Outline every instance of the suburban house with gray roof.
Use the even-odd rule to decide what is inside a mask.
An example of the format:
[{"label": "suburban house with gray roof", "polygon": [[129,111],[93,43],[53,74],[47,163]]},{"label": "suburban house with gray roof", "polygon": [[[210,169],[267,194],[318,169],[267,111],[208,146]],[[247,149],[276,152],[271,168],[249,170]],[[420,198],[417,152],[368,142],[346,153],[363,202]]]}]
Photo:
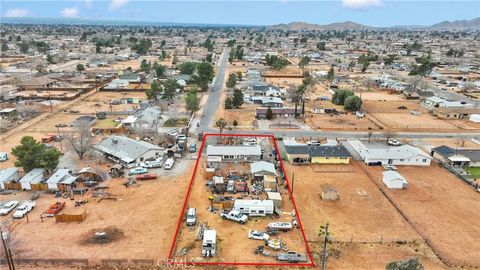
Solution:
[{"label": "suburban house with gray roof", "polygon": [[461,166],[480,167],[480,149],[469,149],[461,148],[457,149],[444,145],[437,147],[432,149],[432,153],[434,157],[451,166]]},{"label": "suburban house with gray roof", "polygon": [[104,155],[108,159],[121,164],[129,168],[134,167],[139,163],[148,160],[155,159],[163,155],[164,149],[156,145],[144,141],[136,140],[123,136],[111,136],[101,141],[95,146],[94,145],[95,150]]},{"label": "suburban house with gray roof", "polygon": [[366,164],[380,163],[383,165],[402,165],[425,166],[430,166],[432,159],[432,157],[425,153],[420,149],[406,144],[399,146],[389,146],[384,143],[376,142],[367,143],[356,140],[347,142],[352,146],[352,147],[360,156]]},{"label": "suburban house with gray roof", "polygon": [[159,108],[155,107],[146,107],[148,108],[141,109],[136,112],[135,115],[131,115],[122,121],[123,126],[129,129],[145,129],[153,131],[158,130],[158,128],[163,126],[164,122],[169,118],[167,116],[163,115]]}]

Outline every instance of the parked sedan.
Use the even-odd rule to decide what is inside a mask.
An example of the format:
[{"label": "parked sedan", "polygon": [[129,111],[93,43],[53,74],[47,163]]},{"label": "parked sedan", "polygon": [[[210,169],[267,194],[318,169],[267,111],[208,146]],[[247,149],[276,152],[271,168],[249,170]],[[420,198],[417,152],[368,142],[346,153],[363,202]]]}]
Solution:
[{"label": "parked sedan", "polygon": [[270,236],[266,233],[258,231],[250,230],[248,233],[248,237],[249,239],[260,240],[269,240]]},{"label": "parked sedan", "polygon": [[9,201],[0,208],[0,215],[6,215],[14,209],[19,203],[18,201]]},{"label": "parked sedan", "polygon": [[13,217],[16,218],[23,218],[26,214],[32,210],[36,203],[34,202],[36,201],[24,201],[16,210],[13,214]]}]

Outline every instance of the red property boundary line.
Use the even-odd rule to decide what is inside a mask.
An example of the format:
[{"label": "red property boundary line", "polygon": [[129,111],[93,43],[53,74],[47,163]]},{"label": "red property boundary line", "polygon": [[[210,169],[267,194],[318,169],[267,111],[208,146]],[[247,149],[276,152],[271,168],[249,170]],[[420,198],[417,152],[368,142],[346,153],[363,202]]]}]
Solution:
[{"label": "red property boundary line", "polygon": [[[204,134],[201,146],[199,151],[190,182],[177,225],[175,235],[168,256],[168,263],[172,265],[237,265],[260,266],[281,266],[304,267],[313,267],[315,266],[312,254],[307,242],[306,236],[301,221],[293,195],[291,191],[290,184],[285,169],[282,158],[281,158],[277,143],[273,134],[222,134],[210,133],[208,134]],[[310,263],[286,263],[244,262],[188,262],[172,259],[173,252],[180,228],[187,203],[191,190],[200,159],[206,140],[209,136],[216,137],[224,136],[227,137],[253,137],[268,138],[272,139],[280,165],[287,183],[287,187],[296,215],[303,239],[305,243]]]}]

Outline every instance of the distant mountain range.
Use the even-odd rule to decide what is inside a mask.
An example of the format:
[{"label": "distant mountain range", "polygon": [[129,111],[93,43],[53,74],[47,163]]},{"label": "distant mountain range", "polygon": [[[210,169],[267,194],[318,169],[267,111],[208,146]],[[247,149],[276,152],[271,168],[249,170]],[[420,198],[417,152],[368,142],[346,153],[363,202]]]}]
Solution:
[{"label": "distant mountain range", "polygon": [[13,18],[1,17],[0,23],[25,24],[53,24],[76,25],[116,25],[139,26],[145,26],[149,25],[156,26],[200,27],[267,27],[271,29],[288,30],[335,30],[339,31],[346,30],[356,30],[395,29],[412,29],[435,30],[468,30],[473,29],[480,30],[480,17],[469,20],[445,21],[430,26],[410,25],[386,27],[379,27],[369,26],[349,21],[337,23],[333,23],[324,25],[301,22],[294,22],[286,24],[281,24],[268,26],[256,25],[211,24],[199,23],[175,23],[163,22],[141,21],[113,20],[91,19],[69,18],[51,18],[33,17]]},{"label": "distant mountain range", "polygon": [[369,26],[349,21],[341,23],[334,23],[325,25],[304,23],[305,22],[294,22],[286,24],[282,24],[274,25],[270,26],[271,29],[286,30],[335,30],[339,31],[346,30],[363,30],[386,29],[413,29],[436,30],[469,30],[473,29],[480,30],[480,17],[469,20],[445,21],[430,26],[412,25],[399,26],[387,27],[377,27]]}]

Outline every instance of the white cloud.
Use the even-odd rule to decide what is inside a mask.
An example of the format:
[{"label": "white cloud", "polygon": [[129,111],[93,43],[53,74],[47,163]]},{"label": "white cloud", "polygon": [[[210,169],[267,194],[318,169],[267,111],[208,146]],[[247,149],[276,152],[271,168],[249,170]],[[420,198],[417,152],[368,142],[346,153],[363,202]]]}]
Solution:
[{"label": "white cloud", "polygon": [[79,13],[78,8],[66,8],[62,10],[60,14],[62,17],[69,18],[78,18],[79,16],[78,11]]},{"label": "white cloud", "polygon": [[85,5],[88,7],[92,7],[92,0],[85,0]]},{"label": "white cloud", "polygon": [[123,6],[128,3],[129,0],[113,0],[110,2],[109,9],[110,10],[115,10]]},{"label": "white cloud", "polygon": [[28,10],[19,8],[11,8],[13,9],[9,9],[6,11],[4,16],[7,17],[24,17],[28,16],[29,12]]},{"label": "white cloud", "polygon": [[379,7],[383,5],[383,0],[342,0],[342,6],[349,9],[358,10],[364,10],[373,7]]}]

